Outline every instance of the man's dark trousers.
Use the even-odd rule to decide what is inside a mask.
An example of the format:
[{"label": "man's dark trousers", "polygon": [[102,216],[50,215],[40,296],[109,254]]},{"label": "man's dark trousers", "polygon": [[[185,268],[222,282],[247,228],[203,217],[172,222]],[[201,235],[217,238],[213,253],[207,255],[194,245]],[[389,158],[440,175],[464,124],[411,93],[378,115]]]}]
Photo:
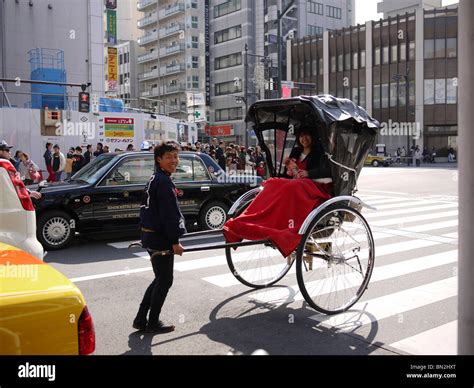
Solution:
[{"label": "man's dark trousers", "polygon": [[[146,291],[137,314],[135,321],[144,324],[147,322],[147,314],[150,309],[150,312],[148,322],[148,327],[153,327],[158,325],[161,310],[169,290],[173,283],[174,254],[170,255],[158,256],[151,258],[152,265],[155,276],[155,278]],[[151,256],[154,251],[148,250]]]}]

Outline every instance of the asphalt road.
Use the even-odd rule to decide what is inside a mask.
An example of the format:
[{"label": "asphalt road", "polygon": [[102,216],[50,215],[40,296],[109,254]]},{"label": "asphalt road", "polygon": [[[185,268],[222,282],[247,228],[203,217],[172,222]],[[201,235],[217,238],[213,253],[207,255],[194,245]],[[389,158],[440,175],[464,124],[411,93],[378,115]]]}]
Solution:
[{"label": "asphalt road", "polygon": [[[374,273],[368,290],[350,312],[328,318],[310,308],[296,291],[296,275],[291,272],[276,286],[262,292],[250,289],[234,281],[229,272],[223,250],[209,250],[176,257],[174,283],[163,309],[162,320],[176,325],[176,332],[155,336],[136,332],[131,326],[144,291],[153,278],[148,256],[138,249],[128,250],[127,246],[136,236],[79,237],[69,249],[48,253],[45,260],[74,281],[84,294],[95,325],[97,346],[95,354],[152,355],[207,355],[250,354],[259,349],[275,355],[454,354],[456,338],[457,290],[457,169],[437,166],[428,168],[364,168],[359,179],[359,197],[378,208],[378,212],[364,211],[375,237],[376,256]],[[214,279],[225,279],[220,284]]]}]

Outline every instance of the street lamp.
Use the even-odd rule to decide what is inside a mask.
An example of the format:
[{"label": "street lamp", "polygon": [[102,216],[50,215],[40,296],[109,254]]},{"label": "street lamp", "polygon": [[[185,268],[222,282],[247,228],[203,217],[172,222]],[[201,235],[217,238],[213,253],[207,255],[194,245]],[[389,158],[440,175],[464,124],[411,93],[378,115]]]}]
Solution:
[{"label": "street lamp", "polygon": [[[406,74],[394,74],[392,77],[393,80],[397,82],[397,90],[401,89],[400,88],[400,81],[403,77],[405,80],[405,98],[406,116],[406,120],[408,124],[409,116],[409,105],[410,101],[409,88],[409,70],[408,65],[406,69]],[[410,149],[410,132],[406,126],[407,130],[407,150],[406,148],[407,163],[408,165],[408,153]]]},{"label": "street lamp", "polygon": [[[271,57],[254,54],[249,53],[248,44],[245,44],[244,66],[245,88],[244,93],[244,97],[240,97],[245,104],[245,115],[247,114],[248,108],[248,101],[250,95],[257,95],[257,93],[250,93],[248,86],[249,82],[248,81],[248,56],[254,57],[256,58],[260,58],[266,68],[269,64],[272,68],[273,64]],[[245,146],[247,149],[249,145],[248,132],[248,124],[249,123],[245,122]],[[245,116],[244,119],[245,121]]]}]

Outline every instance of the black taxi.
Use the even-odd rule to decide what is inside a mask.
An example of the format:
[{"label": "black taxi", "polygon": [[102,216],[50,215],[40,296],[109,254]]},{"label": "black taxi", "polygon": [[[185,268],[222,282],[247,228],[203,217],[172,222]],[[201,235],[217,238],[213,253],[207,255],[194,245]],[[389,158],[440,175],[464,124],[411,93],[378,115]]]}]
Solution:
[{"label": "black taxi", "polygon": [[[56,250],[66,247],[74,237],[76,232],[85,233],[138,230],[139,212],[145,186],[155,169],[153,152],[132,152],[117,154],[103,154],[84,167],[66,182],[52,183],[42,188],[42,199],[35,202],[37,221],[37,237],[46,250]],[[172,177],[177,187],[179,204],[188,226],[192,227],[196,222],[199,230],[221,229],[227,219],[228,210],[239,197],[249,190],[261,184],[261,178],[251,175],[232,175],[225,173],[211,156],[202,153],[180,152],[180,161],[176,172]]]}]

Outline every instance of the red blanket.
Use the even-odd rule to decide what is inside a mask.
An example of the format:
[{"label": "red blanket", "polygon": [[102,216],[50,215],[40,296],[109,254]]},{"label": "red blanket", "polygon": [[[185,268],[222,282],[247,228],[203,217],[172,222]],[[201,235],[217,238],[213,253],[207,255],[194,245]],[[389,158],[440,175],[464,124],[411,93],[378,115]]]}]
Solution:
[{"label": "red blanket", "polygon": [[298,247],[301,237],[298,233],[299,229],[310,212],[321,203],[331,198],[332,184],[315,183],[309,179],[294,179],[272,178],[264,183],[264,188],[241,215],[234,219],[228,220],[224,226],[224,235],[227,242],[239,242],[243,240],[271,240],[280,251],[284,257],[288,256]]}]

